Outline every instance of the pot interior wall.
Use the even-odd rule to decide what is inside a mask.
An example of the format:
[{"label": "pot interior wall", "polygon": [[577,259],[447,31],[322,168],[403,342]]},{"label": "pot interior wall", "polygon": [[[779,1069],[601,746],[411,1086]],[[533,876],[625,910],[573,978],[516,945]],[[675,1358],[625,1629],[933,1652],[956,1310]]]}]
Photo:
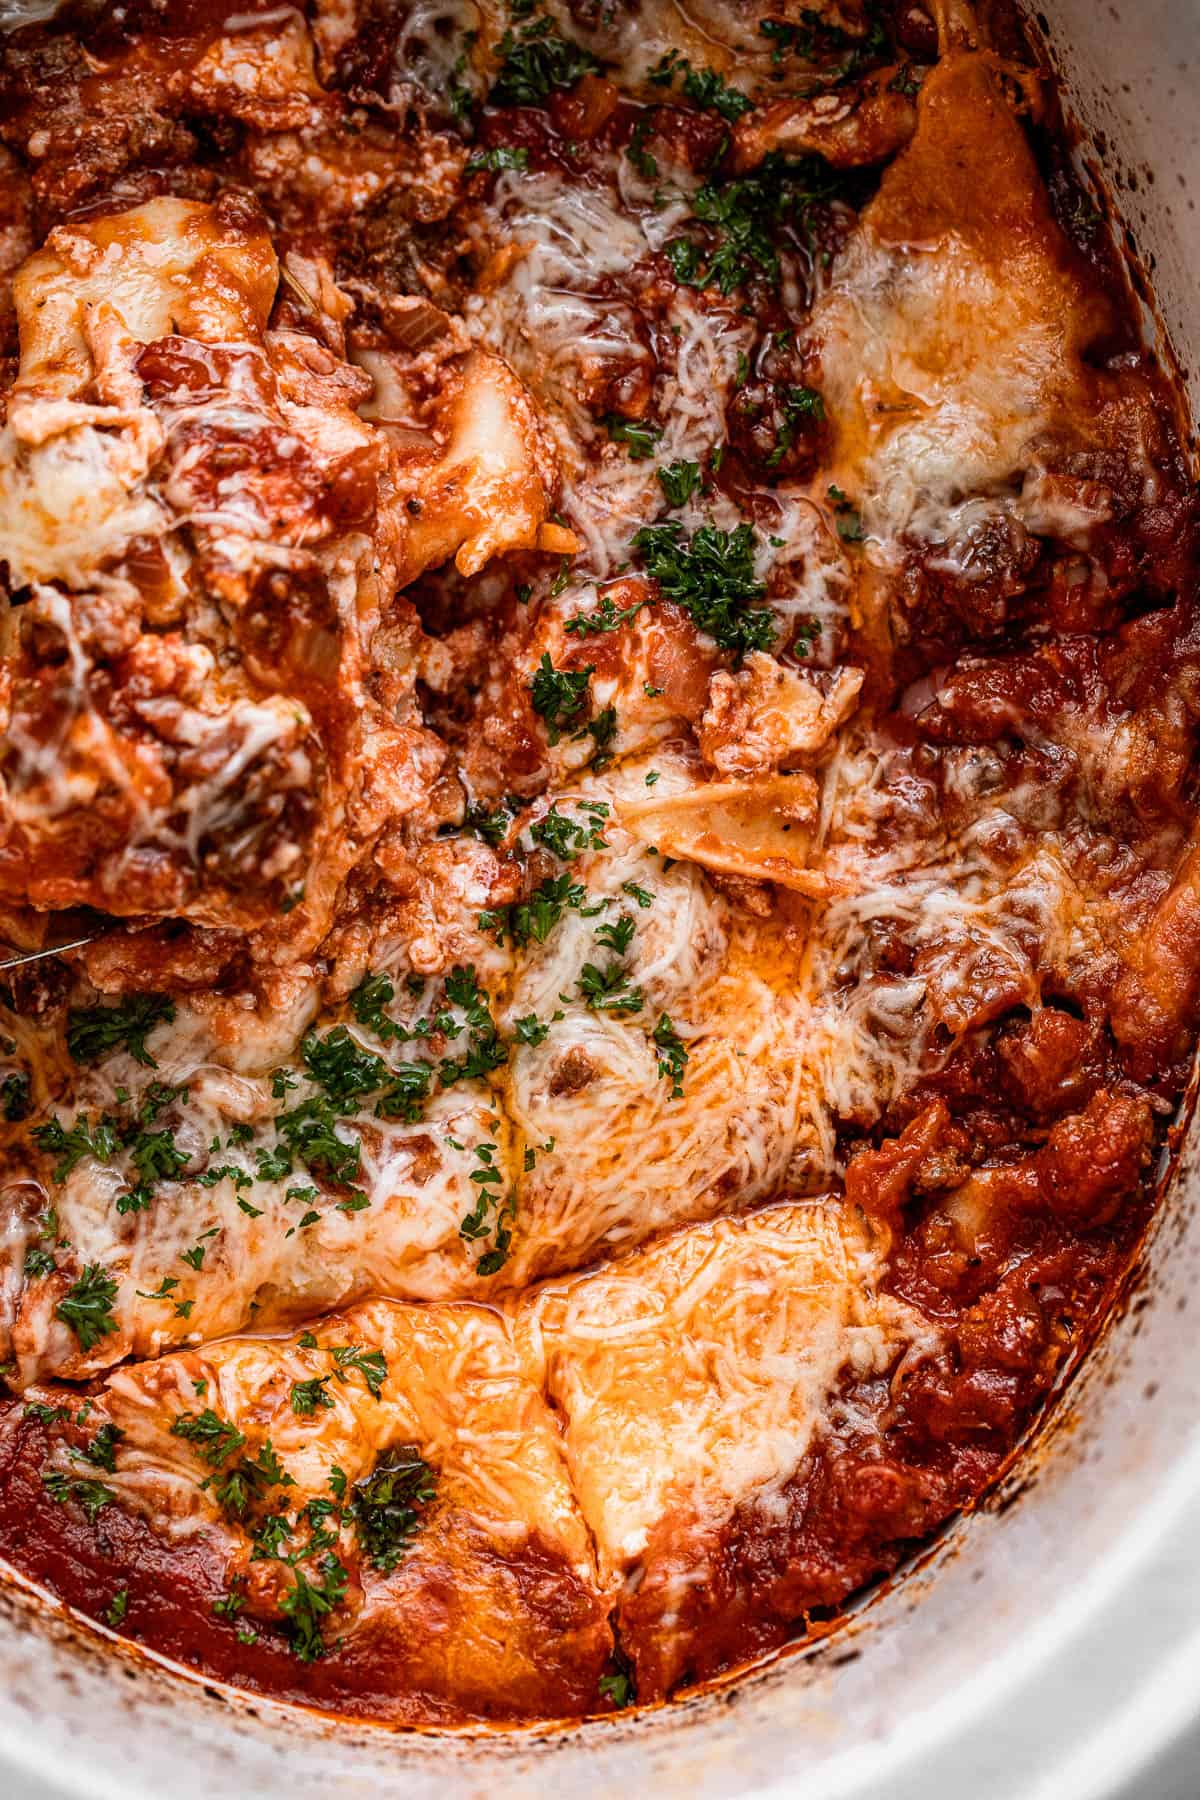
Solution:
[{"label": "pot interior wall", "polygon": [[[897,1800],[968,1782],[972,1800],[1110,1793],[1200,1702],[1200,1572],[1190,1529],[1200,1491],[1200,1365],[1190,1315],[1200,1280],[1200,1154],[1193,1131],[1154,1231],[1141,1282],[1019,1473],[1024,1491],[956,1528],[922,1568],[870,1603],[847,1629],[813,1652],[784,1658],[731,1688],[657,1714],[556,1734],[474,1741],[410,1738],[333,1727],[260,1704],[254,1708],[105,1653],[93,1639],[0,1588],[11,1622],[0,1634],[0,1763],[9,1800],[48,1795],[194,1798],[222,1793],[328,1800],[403,1791],[407,1798],[609,1791],[687,1795],[691,1800],[800,1791],[816,1797],[882,1794]],[[1194,301],[1200,227],[1190,183],[1200,188],[1200,120],[1191,101],[1200,51],[1198,0],[1123,0],[1099,10],[1091,0],[1057,0],[1045,29],[1078,117],[1155,285],[1160,325],[1200,400],[1200,321]]]}]

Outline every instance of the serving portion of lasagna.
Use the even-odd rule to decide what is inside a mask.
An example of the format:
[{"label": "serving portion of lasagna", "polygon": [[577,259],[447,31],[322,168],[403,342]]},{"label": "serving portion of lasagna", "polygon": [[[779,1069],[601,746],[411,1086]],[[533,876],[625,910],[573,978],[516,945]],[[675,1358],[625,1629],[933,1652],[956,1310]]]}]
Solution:
[{"label": "serving portion of lasagna", "polygon": [[248,1691],[418,1726],[576,1717],[664,1699],[807,1635],[990,1486],[1113,1302],[1144,1229],[1200,1021],[1200,843],[1194,831],[1200,656],[1194,492],[1175,392],[1146,353],[1102,216],[1075,176],[1052,86],[1005,5],[848,0],[747,9],[735,0],[311,0],[305,5],[78,1],[1,39],[0,851],[0,1555],[101,1629]]}]

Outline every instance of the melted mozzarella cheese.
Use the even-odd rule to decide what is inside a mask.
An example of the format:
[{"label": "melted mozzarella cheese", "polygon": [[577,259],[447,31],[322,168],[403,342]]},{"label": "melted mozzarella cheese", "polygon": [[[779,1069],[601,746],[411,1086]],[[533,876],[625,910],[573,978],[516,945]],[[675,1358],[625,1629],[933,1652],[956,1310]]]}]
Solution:
[{"label": "melted mozzarella cheese", "polygon": [[698,1226],[575,1281],[548,1284],[531,1302],[522,1325],[532,1363],[545,1359],[549,1393],[564,1417],[566,1459],[606,1577],[631,1575],[659,1529],[672,1522],[700,1536],[718,1530],[737,1506],[752,1500],[762,1505],[796,1474],[821,1427],[840,1374],[866,1379],[933,1347],[937,1334],[919,1314],[878,1291],[887,1247],[834,1198],[776,1205],[746,1218]]},{"label": "melted mozzarella cheese", "polygon": [[1044,528],[1048,523],[1026,481],[1054,451],[1089,444],[1115,386],[1085,362],[1087,349],[1111,324],[1110,308],[1056,224],[1025,136],[1002,96],[986,56],[964,53],[947,55],[921,86],[917,136],[887,169],[879,191],[838,260],[812,318],[812,339],[820,350],[823,393],[837,432],[835,482],[859,499],[868,536],[893,549],[902,538],[946,546],[965,538],[982,502]]}]

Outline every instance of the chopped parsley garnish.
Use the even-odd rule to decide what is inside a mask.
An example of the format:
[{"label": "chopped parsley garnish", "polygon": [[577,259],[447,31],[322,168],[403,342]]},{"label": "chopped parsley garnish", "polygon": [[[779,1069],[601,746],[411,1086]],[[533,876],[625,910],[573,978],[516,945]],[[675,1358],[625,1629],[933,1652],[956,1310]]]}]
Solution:
[{"label": "chopped parsley garnish", "polygon": [[106,1624],[113,1629],[117,1629],[124,1621],[127,1613],[129,1601],[129,1590],[121,1587],[114,1595],[111,1603],[103,1616]]},{"label": "chopped parsley garnish", "polygon": [[393,1033],[396,1023],[386,1015],[385,1009],[395,997],[395,986],[386,974],[366,974],[349,996],[349,1004],[357,1022],[386,1041]]},{"label": "chopped parsley garnish", "polygon": [[710,68],[699,70],[688,68],[683,81],[683,92],[696,106],[716,112],[729,123],[734,123],[752,108],[753,103],[747,95],[727,84],[718,72]]},{"label": "chopped parsley garnish", "polygon": [[635,882],[627,881],[622,884],[622,891],[635,900],[640,909],[649,909],[654,904],[654,898],[652,894]]},{"label": "chopped parsley garnish", "polygon": [[720,74],[711,68],[694,69],[687,58],[675,48],[661,57],[656,65],[648,71],[648,80],[656,86],[670,87],[678,74],[683,76],[683,92],[697,107],[718,112],[727,122],[733,123],[752,108],[752,101],[740,91],[728,86]]},{"label": "chopped parsley garnish", "polygon": [[620,964],[614,963],[602,970],[590,962],[584,964],[580,972],[579,989],[589,1009],[616,1014],[628,1014],[640,1011],[644,1003],[644,996],[641,988],[629,988],[627,974]]},{"label": "chopped parsley garnish", "polygon": [[123,1049],[144,1067],[157,1067],[156,1061],[146,1048],[145,1038],[157,1025],[173,1022],[176,1010],[174,1002],[167,996],[152,994],[134,994],[112,1007],[71,1008],[68,1014],[67,1049],[77,1063],[94,1063],[115,1049]]},{"label": "chopped parsley garnish", "polygon": [[211,1408],[205,1408],[202,1412],[178,1414],[171,1424],[171,1434],[193,1444],[204,1461],[216,1469],[245,1444],[245,1437],[232,1423],[223,1419]]},{"label": "chopped parsley garnish", "polygon": [[[201,1234],[199,1239],[195,1245],[187,1250],[180,1252],[180,1259],[195,1271],[200,1271],[204,1263],[207,1246],[206,1240],[210,1239],[217,1234],[219,1227],[213,1227]],[[185,1312],[184,1317],[190,1316]]]},{"label": "chopped parsley garnish", "polygon": [[656,445],[663,435],[663,428],[650,421],[626,418],[613,412],[604,416],[603,423],[611,441],[625,446],[632,461],[647,461],[653,454]]},{"label": "chopped parsley garnish", "polygon": [[158,1289],[154,1291],[135,1290],[138,1297],[154,1300],[167,1299],[180,1284],[178,1278],[168,1276],[163,1278]]},{"label": "chopped parsley garnish", "polygon": [[506,835],[520,804],[511,802],[491,810],[478,805],[468,806],[461,829],[476,836],[494,848],[499,847]]},{"label": "chopped parsley garnish", "polygon": [[775,236],[786,227],[810,236],[811,209],[833,198],[839,186],[839,175],[816,157],[790,164],[774,153],[752,174],[701,186],[691,200],[694,219],[709,231],[708,245],[692,237],[676,237],[664,247],[676,279],[683,285],[704,288],[714,285],[726,296],[754,276],[777,285],[781,272]]},{"label": "chopped parsley garnish", "polygon": [[632,941],[636,928],[633,918],[627,914],[622,914],[615,923],[605,923],[595,928],[595,938],[605,947],[620,955],[624,955]]},{"label": "chopped parsley garnish", "polygon": [[581,910],[586,899],[586,889],[565,873],[561,876],[546,878],[526,899],[500,911],[490,911],[479,916],[480,928],[493,930],[501,940],[507,934],[515,946],[524,947],[532,942],[544,943],[567,909]]},{"label": "chopped parsley garnish", "polygon": [[702,472],[699,463],[685,460],[678,460],[668,465],[660,466],[656,472],[658,482],[669,505],[674,508],[682,508],[702,484]]},{"label": "chopped parsley garnish", "polygon": [[57,1423],[69,1417],[68,1409],[61,1406],[56,1407],[37,1402],[28,1402],[23,1409],[22,1417],[34,1419],[47,1426]]},{"label": "chopped parsley garnish", "polygon": [[52,1172],[53,1181],[61,1184],[83,1158],[90,1155],[103,1162],[110,1161],[120,1147],[116,1123],[105,1115],[90,1126],[86,1118],[80,1117],[68,1131],[56,1116],[34,1128],[30,1134],[34,1143],[49,1154],[58,1156],[59,1160]]},{"label": "chopped parsley garnish", "polygon": [[649,602],[645,599],[638,601],[623,609],[617,609],[610,596],[604,595],[591,613],[574,615],[564,626],[566,633],[574,635],[592,635],[609,632],[623,627],[631,622]]},{"label": "chopped parsley garnish", "polygon": [[789,386],[785,391],[782,403],[782,423],[777,433],[774,447],[766,459],[766,467],[775,468],[794,444],[797,432],[803,422],[810,419],[818,422],[824,418],[824,404],[821,396],[817,391],[805,386]]},{"label": "chopped parsley garnish", "polygon": [[436,1483],[433,1471],[413,1446],[399,1446],[383,1452],[371,1473],[355,1483],[348,1509],[364,1555],[374,1569],[387,1573],[395,1568],[411,1545],[421,1525],[423,1512],[436,1496]]},{"label": "chopped parsley garnish", "polygon": [[25,1280],[41,1279],[55,1272],[57,1267],[56,1260],[51,1250],[39,1247],[32,1247],[26,1251],[23,1264],[23,1272]]},{"label": "chopped parsley garnish", "polygon": [[827,495],[834,513],[837,531],[842,540],[850,543],[863,541],[864,535],[860,513],[846,494],[835,485],[830,485],[827,490]]},{"label": "chopped parsley garnish", "polygon": [[689,1060],[689,1055],[680,1038],[669,1015],[664,1012],[660,1016],[652,1034],[653,1041],[658,1052],[657,1070],[660,1077],[671,1083],[671,1099],[682,1097],[684,1072]]},{"label": "chopped parsley garnish", "polygon": [[502,68],[489,96],[491,104],[498,106],[541,106],[553,91],[572,88],[585,74],[598,72],[601,66],[591,53],[561,35],[549,18],[534,18],[514,33],[511,28],[504,33],[496,50]]},{"label": "chopped parsley garnish", "polygon": [[43,1483],[50,1497],[61,1505],[72,1499],[83,1507],[89,1523],[94,1525],[101,1510],[116,1500],[116,1492],[97,1480],[70,1477],[58,1472],[44,1472],[42,1476]]},{"label": "chopped parsley garnish", "polygon": [[321,1658],[326,1648],[322,1634],[322,1623],[344,1599],[348,1585],[347,1571],[335,1555],[328,1551],[316,1565],[321,1581],[313,1582],[298,1564],[293,1565],[294,1586],[278,1600],[280,1611],[289,1622],[292,1650],[301,1661],[310,1662]]},{"label": "chopped parsley garnish", "polygon": [[766,597],[766,585],[757,579],[754,569],[755,533],[746,522],[729,531],[710,525],[701,526],[688,540],[677,522],[641,527],[631,542],[647,573],[657,581],[662,592],[685,610],[699,628],[713,637],[720,648],[734,652],[739,657],[752,650],[767,650],[777,635],[772,611],[757,604]]},{"label": "chopped parsley garnish", "polygon": [[633,1695],[632,1683],[629,1675],[621,1670],[601,1677],[598,1685],[601,1696],[610,1700],[620,1710],[632,1703]]},{"label": "chopped parsley garnish", "polygon": [[340,1381],[347,1382],[352,1371],[361,1373],[371,1396],[377,1400],[381,1397],[382,1385],[388,1374],[388,1363],[382,1350],[365,1350],[358,1346],[328,1346],[327,1350],[334,1362],[334,1371]]},{"label": "chopped parsley garnish", "polygon": [[27,1117],[30,1109],[30,1077],[22,1072],[14,1072],[5,1077],[0,1086],[0,1114],[6,1122],[21,1122]]},{"label": "chopped parsley garnish", "polygon": [[474,154],[466,164],[464,174],[469,175],[482,172],[494,173],[510,169],[527,170],[529,161],[528,148],[504,145],[492,147]]},{"label": "chopped parsley garnish", "polygon": [[549,1033],[550,1025],[540,1020],[531,1012],[515,1020],[513,1026],[514,1036],[517,1041],[531,1047],[536,1047],[544,1041]]},{"label": "chopped parsley garnish", "polygon": [[55,1307],[55,1316],[70,1326],[84,1352],[90,1351],[100,1339],[116,1331],[117,1323],[111,1309],[118,1292],[118,1285],[101,1265],[92,1263],[85,1266],[80,1276],[65,1296]]},{"label": "chopped parsley garnish", "polygon": [[259,1500],[274,1486],[290,1487],[295,1485],[293,1477],[284,1469],[267,1438],[255,1458],[241,1457],[232,1469],[224,1468],[210,1476],[202,1486],[211,1488],[215,1499],[225,1512],[239,1519],[244,1517],[252,1501]]},{"label": "chopped parsley garnish", "polygon": [[612,761],[611,746],[617,734],[617,716],[615,708],[610,705],[596,714],[586,727],[588,733],[593,739],[596,748],[589,765],[599,772]]},{"label": "chopped parsley garnish", "polygon": [[304,1417],[313,1416],[318,1409],[333,1409],[334,1401],[327,1391],[327,1384],[332,1378],[332,1373],[322,1377],[315,1377],[293,1383],[290,1392],[290,1401],[293,1412],[298,1416]]},{"label": "chopped parsley garnish", "polygon": [[101,1426],[80,1455],[85,1460],[109,1473],[115,1472],[115,1448],[125,1435],[120,1428],[109,1422]]},{"label": "chopped parsley garnish", "polygon": [[581,823],[558,812],[558,802],[553,802],[545,815],[530,826],[529,833],[533,842],[549,851],[563,861],[571,861],[584,850],[605,848],[605,840],[602,834],[601,823],[608,815],[608,807],[603,803],[578,803],[578,809],[591,815],[590,821]]},{"label": "chopped parsley garnish", "polygon": [[468,1178],[477,1188],[476,1204],[460,1221],[460,1235],[474,1242],[495,1233],[493,1248],[482,1256],[476,1264],[477,1271],[484,1276],[496,1273],[507,1259],[515,1220],[515,1198],[511,1193],[504,1195],[504,1175],[494,1162],[497,1147],[494,1143],[480,1143],[475,1148],[474,1154],[478,1165]]},{"label": "chopped parsley garnish", "polygon": [[189,1154],[179,1151],[171,1131],[161,1130],[154,1132],[143,1131],[134,1138],[129,1150],[130,1159],[140,1179],[116,1199],[116,1209],[119,1214],[148,1210],[158,1181],[175,1179],[186,1168],[190,1159]]},{"label": "chopped parsley garnish", "polygon": [[579,721],[587,702],[588,685],[595,665],[589,665],[580,671],[562,671],[555,669],[548,652],[544,652],[530,684],[530,690],[533,709],[545,722],[549,742],[552,747],[559,743],[564,732],[572,730]]}]

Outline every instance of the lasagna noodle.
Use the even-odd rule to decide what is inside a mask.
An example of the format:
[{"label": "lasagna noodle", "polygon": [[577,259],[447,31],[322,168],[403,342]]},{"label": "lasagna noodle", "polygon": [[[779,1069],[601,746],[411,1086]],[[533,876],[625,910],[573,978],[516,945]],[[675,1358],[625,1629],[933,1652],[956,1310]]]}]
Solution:
[{"label": "lasagna noodle", "polygon": [[[316,1695],[340,1707],[413,1722],[460,1716],[522,1718],[579,1711],[591,1705],[611,1646],[606,1589],[597,1578],[589,1537],[572,1492],[554,1419],[518,1361],[505,1321],[482,1308],[380,1304],[325,1318],[307,1339],[228,1339],[198,1351],[117,1370],[95,1397],[86,1421],[91,1434],[111,1425],[121,1434],[115,1470],[105,1478],[116,1507],[145,1520],[168,1547],[161,1578],[169,1582],[172,1565],[201,1566],[210,1601],[231,1590],[246,1596],[239,1620],[283,1624],[293,1577],[282,1561],[253,1557],[251,1536],[268,1512],[291,1517],[290,1553],[309,1535],[299,1515],[310,1501],[331,1501],[330,1475],[344,1475],[347,1494],[398,1446],[417,1452],[430,1467],[437,1494],[420,1513],[420,1528],[392,1571],[374,1569],[348,1519],[333,1528],[349,1588],[330,1625],[331,1652],[315,1671]],[[261,1457],[268,1445],[282,1475],[240,1519],[222,1510],[211,1485],[244,1457]],[[205,1411],[246,1438],[246,1444],[215,1463],[204,1442],[175,1433]],[[340,1366],[330,1347],[376,1359],[375,1397],[361,1363]],[[293,1405],[294,1384],[316,1381],[318,1397],[308,1414]],[[81,1466],[61,1447],[48,1465],[70,1475]],[[321,1553],[303,1565],[318,1581]]]},{"label": "lasagna noodle", "polygon": [[[839,1378],[876,1378],[936,1347],[937,1333],[921,1315],[880,1291],[888,1246],[852,1207],[824,1197],[772,1206],[746,1217],[697,1226],[576,1280],[546,1285],[530,1302],[521,1323],[526,1358],[535,1367],[544,1362],[548,1392],[563,1417],[566,1457],[605,1580],[621,1583],[618,1616],[622,1645],[637,1669],[639,1694],[646,1699],[670,1690],[685,1673],[705,1664],[704,1638],[714,1621],[689,1600],[713,1581],[734,1512],[750,1508],[764,1559],[788,1521],[790,1488],[825,1431]],[[812,1601],[801,1589],[794,1596],[793,1620]],[[780,1636],[791,1621],[775,1621]]]}]

